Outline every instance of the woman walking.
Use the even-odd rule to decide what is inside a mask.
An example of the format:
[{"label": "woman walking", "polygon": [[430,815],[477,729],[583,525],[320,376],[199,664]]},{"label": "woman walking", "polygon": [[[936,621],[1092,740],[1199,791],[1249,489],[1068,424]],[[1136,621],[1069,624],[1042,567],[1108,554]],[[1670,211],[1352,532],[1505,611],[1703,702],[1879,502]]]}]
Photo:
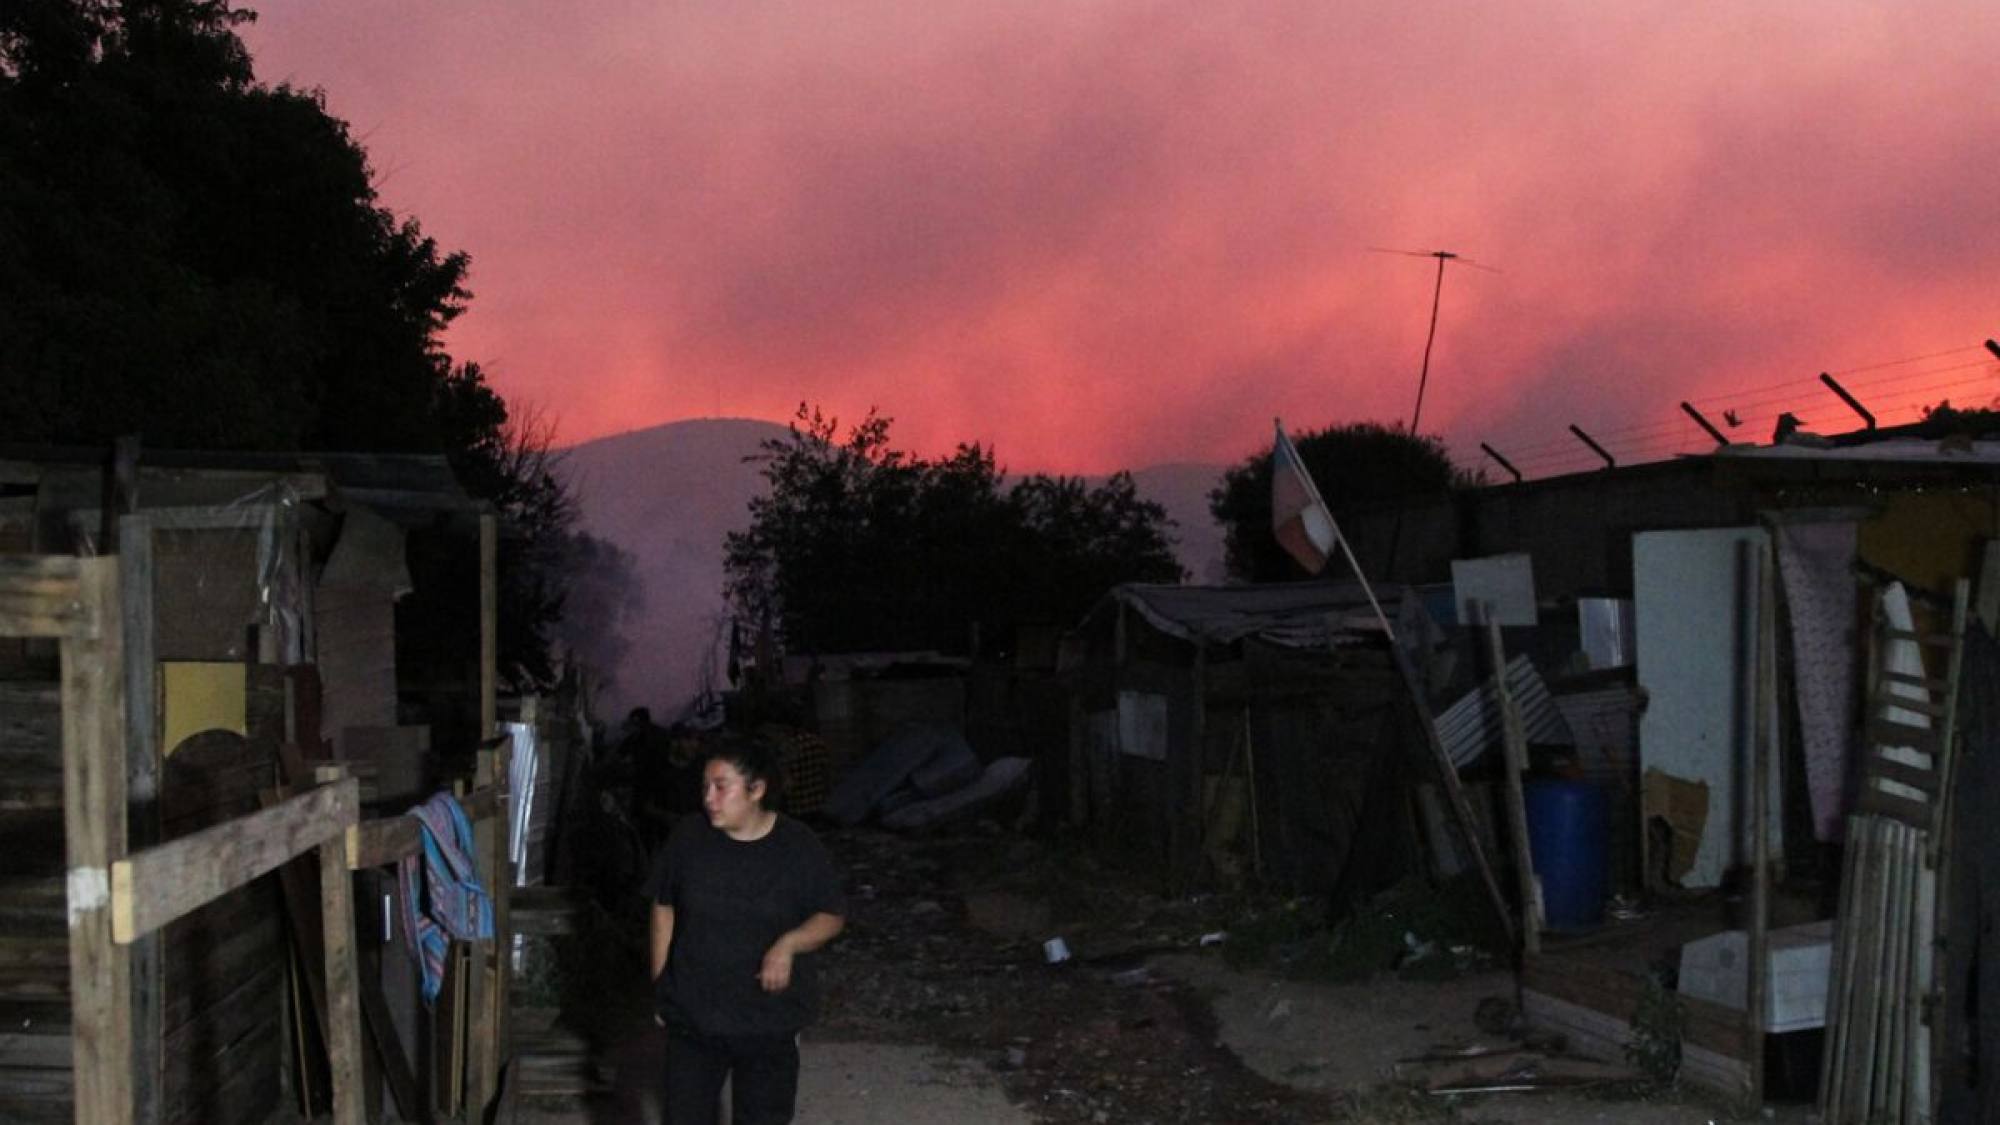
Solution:
[{"label": "woman walking", "polygon": [[799,1060],[797,1035],[817,1015],[818,994],[813,954],[842,931],[846,907],[830,855],[805,824],[776,811],[777,757],[769,748],[750,742],[725,742],[709,753],[702,775],[703,817],[686,816],[673,830],[645,888],[651,901],[651,962],[657,1019],[668,1029],[666,1125],[715,1125],[724,1079],[731,1080],[732,1125],[787,1125],[795,1113]]}]

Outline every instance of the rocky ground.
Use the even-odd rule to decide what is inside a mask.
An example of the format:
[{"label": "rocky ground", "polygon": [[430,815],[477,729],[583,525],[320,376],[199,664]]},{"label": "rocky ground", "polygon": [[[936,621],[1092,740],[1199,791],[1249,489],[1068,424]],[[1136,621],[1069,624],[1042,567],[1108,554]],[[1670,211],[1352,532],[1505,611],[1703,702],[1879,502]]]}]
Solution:
[{"label": "rocky ground", "polygon": [[[1245,963],[1246,918],[1273,905],[1237,896],[1160,897],[1127,869],[1108,868],[1084,849],[1026,839],[990,827],[950,836],[907,838],[860,830],[827,837],[849,874],[850,926],[823,963],[826,1017],[808,1036],[802,1080],[801,1125],[925,1121],[996,1125],[1387,1122],[1639,1122],[1648,1125],[1735,1120],[1728,1107],[1630,1082],[1603,1082],[1590,1089],[1447,1098],[1424,1092],[1397,1061],[1442,1050],[1510,1045],[1473,1019],[1482,999],[1511,996],[1511,978],[1468,957],[1460,968],[1409,981],[1389,972],[1342,984],[1306,978],[1272,946]],[[600,1003],[587,1009],[600,1024],[601,1071],[618,1089],[587,1101],[538,1101],[522,1119],[541,1123],[650,1121],[640,1090],[659,1066],[656,1037],[632,1003]],[[1042,943],[1060,936],[1072,956],[1050,965]],[[599,956],[600,971],[620,960]]]}]

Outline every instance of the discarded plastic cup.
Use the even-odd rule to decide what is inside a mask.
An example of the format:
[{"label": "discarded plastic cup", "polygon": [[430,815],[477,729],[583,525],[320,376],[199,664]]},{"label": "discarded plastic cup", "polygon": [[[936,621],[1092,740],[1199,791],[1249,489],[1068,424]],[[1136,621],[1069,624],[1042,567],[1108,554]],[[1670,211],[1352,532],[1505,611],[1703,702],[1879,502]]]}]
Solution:
[{"label": "discarded plastic cup", "polygon": [[1046,962],[1052,965],[1061,963],[1070,959],[1071,953],[1064,939],[1059,936],[1043,942],[1043,948]]}]

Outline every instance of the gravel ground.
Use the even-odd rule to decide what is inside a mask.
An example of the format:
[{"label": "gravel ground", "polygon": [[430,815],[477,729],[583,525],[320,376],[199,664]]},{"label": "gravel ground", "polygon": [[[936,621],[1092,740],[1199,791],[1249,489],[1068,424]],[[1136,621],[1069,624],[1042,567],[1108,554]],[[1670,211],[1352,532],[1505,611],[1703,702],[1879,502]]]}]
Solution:
[{"label": "gravel ground", "polygon": [[[862,831],[827,834],[849,877],[850,928],[825,955],[826,1011],[803,1049],[800,1125],[963,1121],[969,1125],[1167,1125],[1317,1125],[1340,1122],[1414,1122],[1674,1125],[1739,1120],[1722,1107],[1674,1092],[1540,1093],[1441,1099],[1392,1080],[1396,1061],[1445,1046],[1493,1041],[1472,1023],[1480,999],[1513,994],[1505,973],[1478,972],[1441,982],[1405,981],[1387,973],[1349,984],[1311,983],[1232,968],[1204,938],[1242,917],[1243,903],[1219,898],[1161,899],[1082,852],[989,829],[957,836],[912,839]],[[617,1092],[593,1100],[531,1104],[518,1120],[536,1125],[640,1125],[654,1119],[641,1094],[659,1068],[656,1032],[634,1020],[630,1004],[591,1009],[615,1024],[594,1030]],[[1066,964],[1046,964],[1041,942],[1060,934],[1074,955]],[[1804,1122],[1803,1110],[1747,1119]]]}]

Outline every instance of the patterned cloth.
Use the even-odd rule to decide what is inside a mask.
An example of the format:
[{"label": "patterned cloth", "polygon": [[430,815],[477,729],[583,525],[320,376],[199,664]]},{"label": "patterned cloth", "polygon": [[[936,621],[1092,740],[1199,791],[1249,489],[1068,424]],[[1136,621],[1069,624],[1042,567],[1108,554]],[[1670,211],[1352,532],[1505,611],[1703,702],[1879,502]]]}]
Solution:
[{"label": "patterned cloth", "polygon": [[426,1004],[433,1004],[441,988],[450,941],[492,938],[494,931],[491,897],[478,883],[473,862],[473,827],[456,799],[442,791],[407,812],[419,821],[423,855],[421,881],[417,855],[406,856],[399,862],[398,879],[405,931],[410,937],[410,949],[422,972],[422,992]]},{"label": "patterned cloth", "polygon": [[1792,668],[1799,711],[1800,733],[1815,836],[1822,841],[1838,841],[1844,836],[1844,816],[1851,803],[1848,785],[1856,724],[1853,702],[1857,695],[1856,604],[1854,569],[1857,553],[1857,524],[1851,521],[1780,524],[1776,531],[1778,568],[1791,627]]}]

